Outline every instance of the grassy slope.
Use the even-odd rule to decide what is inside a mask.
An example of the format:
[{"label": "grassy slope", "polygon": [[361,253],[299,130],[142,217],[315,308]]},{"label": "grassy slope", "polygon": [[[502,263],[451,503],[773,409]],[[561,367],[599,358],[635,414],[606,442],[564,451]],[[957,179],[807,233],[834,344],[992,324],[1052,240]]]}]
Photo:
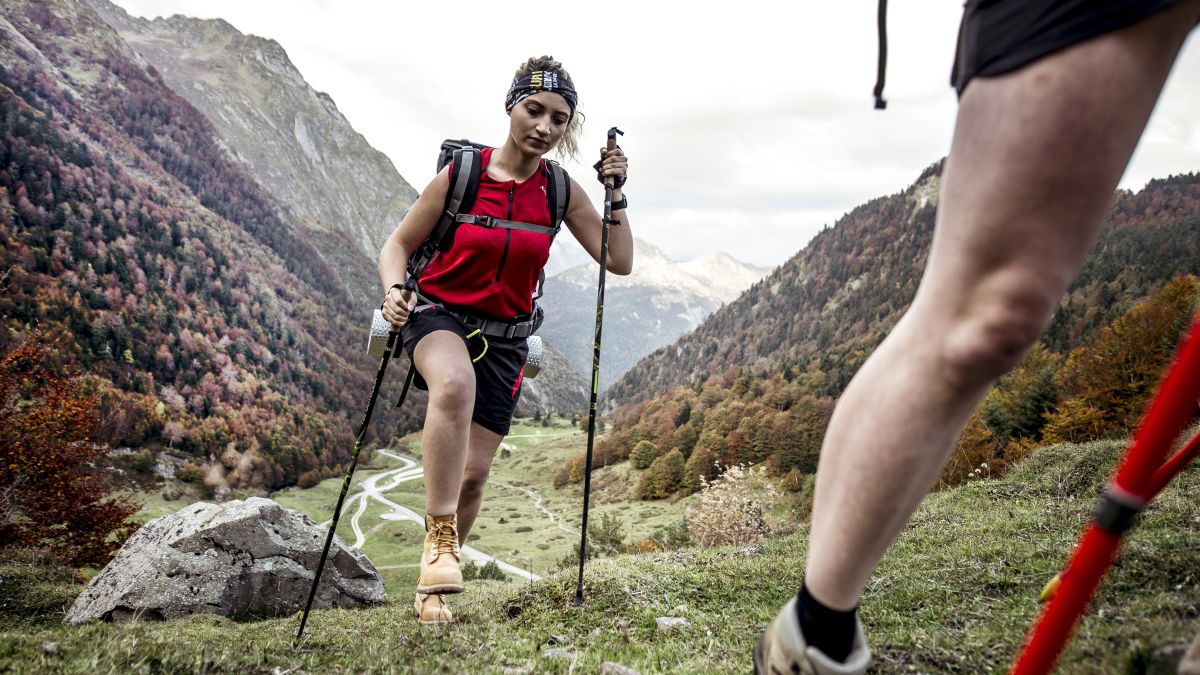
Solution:
[{"label": "grassy slope", "polygon": [[[42,592],[1,599],[11,606],[0,617],[0,670],[36,671],[48,668],[70,672],[147,672],[156,671],[259,672],[295,668],[308,672],[382,671],[393,672],[593,672],[602,661],[617,661],[643,672],[748,672],[748,653],[757,633],[798,585],[808,530],[803,529],[758,548],[698,550],[605,559],[588,565],[588,602],[573,610],[574,577],[569,571],[532,586],[514,583],[477,584],[451,602],[461,622],[451,627],[422,628],[408,617],[408,594],[393,593],[385,606],[362,610],[331,610],[314,613],[300,649],[290,646],[297,624],[292,618],[239,623],[216,617],[197,617],[165,624],[58,626],[64,604],[73,594],[62,577],[48,582]],[[930,497],[883,562],[863,601],[863,616],[876,657],[875,672],[992,672],[1006,669],[1036,611],[1038,590],[1060,567],[1122,447],[1114,442],[1044,448],[1004,478],[974,483]],[[1158,647],[1190,641],[1196,630],[1200,560],[1200,471],[1191,470],[1169,487],[1130,534],[1116,565],[1063,658],[1061,673],[1137,672],[1141,658]],[[657,635],[653,627],[656,616],[685,616],[693,626],[676,636]],[[569,650],[569,659],[543,659],[541,652],[549,646]],[[45,642],[58,642],[57,655],[43,654]],[[9,564],[2,574],[11,578],[23,569]]]}]

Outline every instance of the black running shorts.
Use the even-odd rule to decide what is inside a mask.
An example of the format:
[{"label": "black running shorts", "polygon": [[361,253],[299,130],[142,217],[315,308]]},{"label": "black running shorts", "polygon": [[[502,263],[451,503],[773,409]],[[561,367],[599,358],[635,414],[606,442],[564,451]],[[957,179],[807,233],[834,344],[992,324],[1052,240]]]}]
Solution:
[{"label": "black running shorts", "polygon": [[1010,72],[1050,54],[1078,43],[1131,25],[1176,4],[1182,0],[967,0],[959,32],[958,46],[951,81],[960,96],[971,79],[977,76],[994,76]]},{"label": "black running shorts", "polygon": [[[483,354],[473,365],[476,379],[475,401],[472,420],[487,429],[501,435],[508,433],[520,392],[528,349],[525,338],[486,337],[480,334],[467,338],[475,329],[468,329],[454,316],[436,307],[431,307],[411,316],[402,329],[403,344],[410,356],[422,338],[435,331],[442,330],[453,332],[463,339],[471,359]],[[414,376],[414,387],[427,391],[427,384],[418,371]]]}]

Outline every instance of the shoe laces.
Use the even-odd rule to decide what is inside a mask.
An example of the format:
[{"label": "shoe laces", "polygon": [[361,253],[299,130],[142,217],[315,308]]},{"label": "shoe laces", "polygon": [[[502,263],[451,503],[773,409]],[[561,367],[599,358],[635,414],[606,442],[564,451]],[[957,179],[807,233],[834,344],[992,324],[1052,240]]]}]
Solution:
[{"label": "shoe laces", "polygon": [[458,538],[454,526],[449,522],[438,522],[433,524],[432,531],[434,542],[434,552],[441,553],[458,554]]}]

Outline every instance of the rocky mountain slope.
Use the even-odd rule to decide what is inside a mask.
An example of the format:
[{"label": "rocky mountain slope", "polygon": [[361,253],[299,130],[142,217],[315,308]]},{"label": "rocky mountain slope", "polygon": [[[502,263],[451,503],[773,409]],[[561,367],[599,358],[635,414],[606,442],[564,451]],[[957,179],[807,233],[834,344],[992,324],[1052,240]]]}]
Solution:
[{"label": "rocky mountain slope", "polygon": [[255,179],[294,213],[312,241],[337,271],[346,277],[357,300],[370,308],[378,296],[378,277],[375,265],[381,246],[416,197],[416,192],[396,171],[391,161],[354,130],[329,95],[313,90],[276,41],[243,34],[223,20],[201,20],[178,15],[150,20],[134,17],[106,0],[86,0],[85,5],[98,13],[139,56],[156,69],[168,86],[202,112],[217,129],[229,157],[246,166]]},{"label": "rocky mountain slope", "polygon": [[[153,451],[168,448],[189,458],[194,479],[217,486],[274,487],[290,484],[305,472],[336,472],[348,458],[352,420],[362,408],[375,366],[362,347],[365,331],[345,281],[309,240],[293,214],[251,177],[245,164],[231,160],[215,127],[194,107],[167,87],[160,75],[89,8],[73,0],[0,0],[0,277],[0,350],[26,338],[48,344],[58,362],[78,370],[104,411],[98,441]],[[412,411],[382,411],[377,430],[413,429],[420,423]]]},{"label": "rocky mountain slope", "polygon": [[[715,310],[735,298],[767,273],[768,269],[742,263],[725,254],[715,254],[683,263],[674,262],[652,244],[635,238],[635,263],[633,272],[628,276],[606,275],[605,305],[600,384],[602,389],[615,381],[642,357],[656,349],[673,341],[696,326]],[[558,347],[583,373],[591,373],[592,363],[598,265],[590,260],[547,279],[542,303],[548,317],[540,332]]]},{"label": "rocky mountain slope", "polygon": [[589,378],[549,342],[543,340],[544,350],[540,373],[534,378],[523,379],[521,396],[517,409],[517,416],[545,415],[552,412],[559,415],[587,414],[590,400]]}]

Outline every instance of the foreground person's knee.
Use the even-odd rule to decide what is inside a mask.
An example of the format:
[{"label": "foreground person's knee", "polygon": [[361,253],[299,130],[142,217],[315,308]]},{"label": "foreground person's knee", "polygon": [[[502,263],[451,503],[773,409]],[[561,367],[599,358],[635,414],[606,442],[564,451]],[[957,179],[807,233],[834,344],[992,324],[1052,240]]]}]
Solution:
[{"label": "foreground person's knee", "polygon": [[998,295],[982,307],[972,308],[968,315],[956,323],[946,336],[942,356],[951,377],[975,384],[995,379],[1015,367],[1042,333],[1053,307],[1053,300],[1037,292],[1012,291]]}]

